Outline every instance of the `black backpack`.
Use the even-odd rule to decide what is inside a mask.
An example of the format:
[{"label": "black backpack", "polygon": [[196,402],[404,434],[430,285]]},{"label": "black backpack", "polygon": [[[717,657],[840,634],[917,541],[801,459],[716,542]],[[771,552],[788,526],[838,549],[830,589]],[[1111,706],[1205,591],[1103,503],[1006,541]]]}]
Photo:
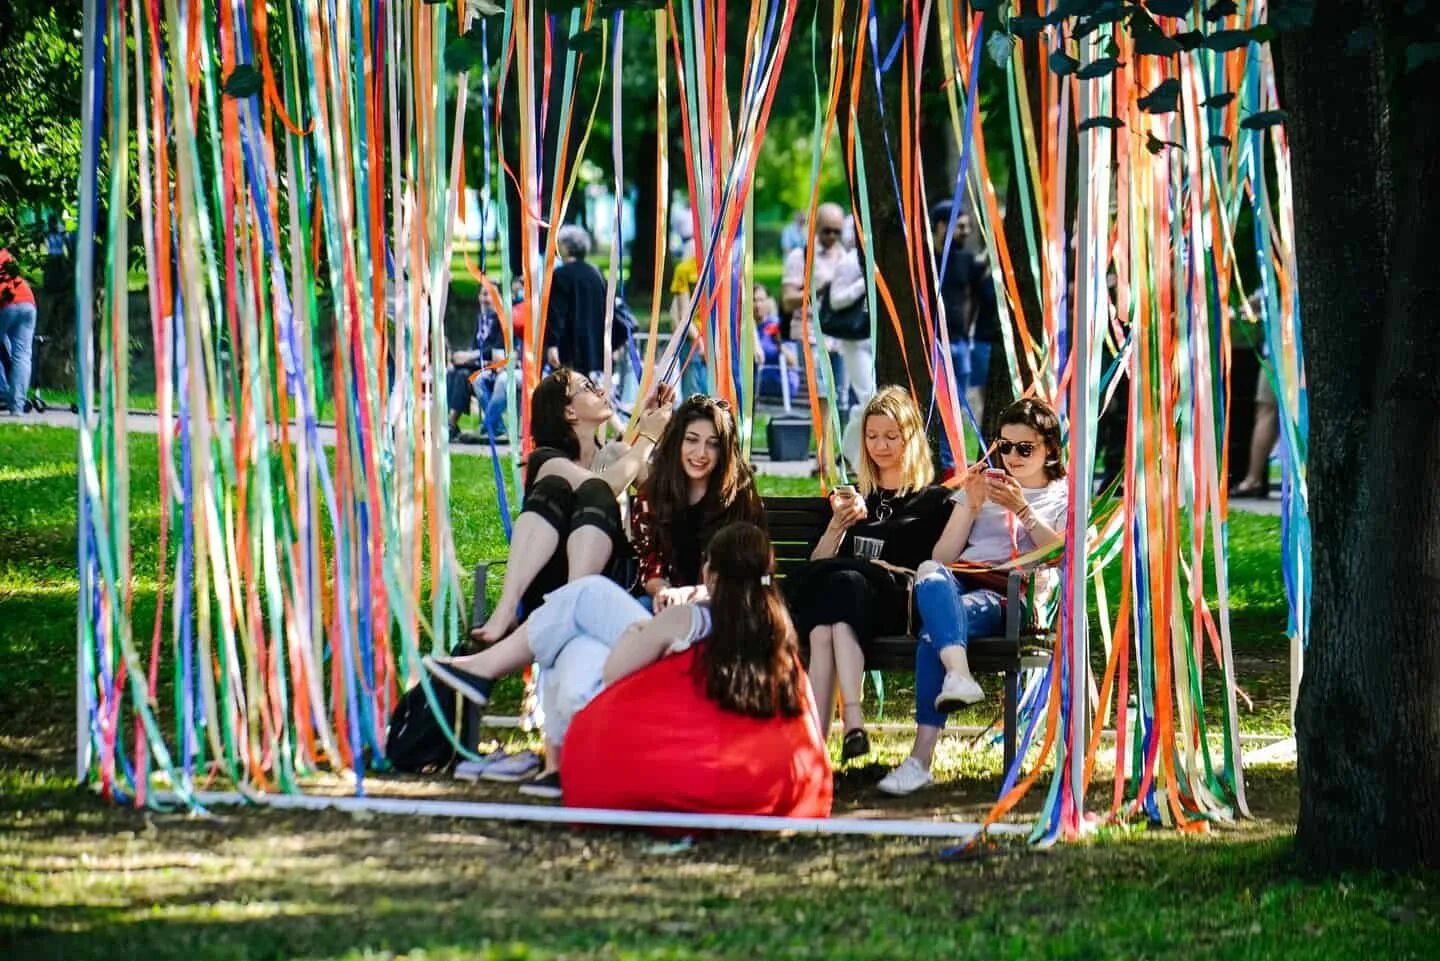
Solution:
[{"label": "black backpack", "polygon": [[[427,701],[424,684],[417,684],[405,693],[398,702],[388,724],[385,751],[386,760],[397,771],[416,774],[434,773],[448,768],[455,760],[457,751]],[[442,712],[453,721],[456,717],[457,697],[450,687],[432,683],[431,688]],[[459,728],[457,723],[453,728],[458,735]]]}]

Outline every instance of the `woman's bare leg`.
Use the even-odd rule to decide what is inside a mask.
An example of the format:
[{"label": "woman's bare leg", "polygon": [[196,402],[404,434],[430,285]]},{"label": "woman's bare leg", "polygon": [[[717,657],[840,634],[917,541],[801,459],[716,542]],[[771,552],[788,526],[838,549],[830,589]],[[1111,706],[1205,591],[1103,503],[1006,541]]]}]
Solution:
[{"label": "woman's bare leg", "polygon": [[537,515],[522,512],[516,520],[499,601],[484,625],[471,635],[479,641],[497,641],[514,628],[518,620],[518,609],[521,598],[534,579],[554,555],[559,543],[559,534],[554,527]]},{"label": "woman's bare leg", "polygon": [[587,525],[575,529],[566,540],[566,552],[568,567],[568,580],[572,582],[583,576],[603,573],[610,559],[613,548],[613,541],[607,533],[599,528]]},{"label": "woman's bare leg", "polygon": [[529,643],[528,631],[525,625],[520,625],[516,630],[486,649],[475,654],[455,658],[446,662],[468,673],[494,679],[501,678],[522,669],[530,663],[533,657]]},{"label": "woman's bare leg", "polygon": [[[483,642],[494,642],[513,629],[518,620],[517,612],[521,598],[539,573],[554,555],[559,546],[559,533],[550,523],[534,514],[523,511],[515,524],[499,602],[484,626],[472,632],[472,637]],[[550,477],[559,477],[573,489],[596,476],[568,459],[554,458],[543,464],[535,479],[535,484]],[[609,541],[606,537],[606,557],[595,570],[583,573],[599,573],[608,557]],[[570,567],[570,579],[576,577],[573,561]],[[573,541],[573,534],[567,544],[567,549]]]},{"label": "woman's bare leg", "polygon": [[833,626],[833,653],[842,704],[842,719],[846,731],[864,727],[861,697],[864,667],[864,655],[854,631],[848,624],[841,623]]},{"label": "woman's bare leg", "polygon": [[822,738],[828,737],[830,719],[833,715],[835,692],[835,663],[831,626],[814,627],[809,634],[810,658],[808,671],[814,694],[817,726]]}]

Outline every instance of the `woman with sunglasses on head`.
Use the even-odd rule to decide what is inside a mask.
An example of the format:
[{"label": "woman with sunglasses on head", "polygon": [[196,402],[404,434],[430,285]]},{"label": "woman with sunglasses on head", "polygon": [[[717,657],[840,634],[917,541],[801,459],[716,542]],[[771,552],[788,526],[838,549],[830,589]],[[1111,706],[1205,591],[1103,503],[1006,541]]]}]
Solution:
[{"label": "woman with sunglasses on head", "polygon": [[916,738],[910,755],[877,785],[891,795],[907,795],[933,782],[930,770],[935,746],[949,713],[984,699],[984,692],[971,674],[966,649],[970,637],[996,635],[1003,627],[1002,594],[946,567],[953,562],[988,567],[1062,542],[1069,494],[1062,460],[1059,418],[1045,402],[1024,398],[1008,406],[998,417],[999,438],[995,450],[1004,469],[989,469],[982,459],[967,473],[963,486],[954,496],[956,506],[934,549],[933,559],[918,569],[914,595],[922,626],[916,653]]},{"label": "woman with sunglasses on head", "polygon": [[641,474],[660,433],[670,418],[673,389],[662,385],[647,401],[633,446],[613,441],[601,456],[600,432],[614,414],[607,397],[584,375],[563,367],[544,377],[532,393],[529,434],[534,445],[525,464],[522,512],[514,526],[500,599],[487,623],[471,632],[473,638],[485,644],[500,640],[520,622],[520,609],[527,613],[539,605],[545,594],[584,575],[602,573],[621,580],[630,545],[623,532],[617,499]]},{"label": "woman with sunglasses on head", "polygon": [[[621,587],[601,576],[584,577],[552,592],[519,630],[481,653],[461,658],[425,658],[426,669],[468,701],[484,707],[496,680],[536,660],[546,676],[547,773],[522,791],[542,796],[559,796],[562,776],[567,804],[583,806],[706,811],[824,817],[830,808],[832,781],[823,743],[812,722],[810,699],[790,620],[771,578],[775,561],[768,535],[754,524],[739,521],[717,530],[707,549],[702,574],[709,602],[676,604],[653,616]],[[712,605],[725,615],[712,618]]]},{"label": "woman with sunglasses on head", "polygon": [[735,421],[727,402],[696,394],[680,404],[657,445],[631,513],[632,540],[640,563],[640,582],[656,613],[673,604],[702,601],[706,592],[700,576],[700,560],[712,535],[728,523],[744,520],[766,528],[764,511],[749,468],[742,460]]},{"label": "woman with sunglasses on head", "polygon": [[950,517],[949,491],[933,484],[933,468],[922,419],[908,391],[890,386],[875,394],[862,413],[863,446],[859,474],[859,491],[838,487],[831,495],[832,520],[811,553],[812,562],[786,582],[798,628],[810,644],[810,674],[814,686],[819,729],[828,729],[837,680],[843,702],[843,761],[870,753],[860,703],[866,647],[877,636],[908,633],[910,616],[910,572],[932,556],[936,539]]}]

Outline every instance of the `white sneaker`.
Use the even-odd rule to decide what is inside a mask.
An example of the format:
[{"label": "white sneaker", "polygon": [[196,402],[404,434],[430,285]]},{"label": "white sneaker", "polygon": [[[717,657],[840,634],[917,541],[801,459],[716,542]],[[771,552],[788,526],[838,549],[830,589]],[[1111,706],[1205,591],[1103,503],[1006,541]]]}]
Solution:
[{"label": "white sneaker", "polygon": [[985,693],[973,677],[950,671],[945,674],[941,692],[935,699],[935,710],[947,713],[953,712],[964,706],[974,704],[985,700]]},{"label": "white sneaker", "polygon": [[914,757],[910,756],[885,776],[878,784],[879,791],[895,796],[906,796],[933,783],[933,778],[929,771]]}]

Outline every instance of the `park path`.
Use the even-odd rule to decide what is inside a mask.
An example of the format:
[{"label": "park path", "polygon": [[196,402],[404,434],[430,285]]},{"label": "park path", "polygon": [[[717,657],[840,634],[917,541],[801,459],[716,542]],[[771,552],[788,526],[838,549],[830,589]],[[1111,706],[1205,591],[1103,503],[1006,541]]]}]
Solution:
[{"label": "park path", "polygon": [[[813,458],[803,461],[772,462],[761,452],[752,458],[756,471],[763,475],[786,477],[809,477],[816,466]],[[25,423],[72,429],[78,429],[78,415],[66,410],[53,409],[41,414],[31,414],[22,419],[2,421],[19,424]],[[1280,502],[1277,496],[1262,500],[1231,500],[1231,510],[1278,517],[1280,511]],[[147,412],[132,412],[129,419],[131,433],[159,433],[159,419],[157,415]],[[490,454],[489,444],[451,444],[452,455],[465,456],[480,456]],[[327,446],[333,446],[335,441],[334,426],[322,425],[318,428],[321,442]],[[509,445],[498,445],[497,450],[503,457],[509,454]]]}]

